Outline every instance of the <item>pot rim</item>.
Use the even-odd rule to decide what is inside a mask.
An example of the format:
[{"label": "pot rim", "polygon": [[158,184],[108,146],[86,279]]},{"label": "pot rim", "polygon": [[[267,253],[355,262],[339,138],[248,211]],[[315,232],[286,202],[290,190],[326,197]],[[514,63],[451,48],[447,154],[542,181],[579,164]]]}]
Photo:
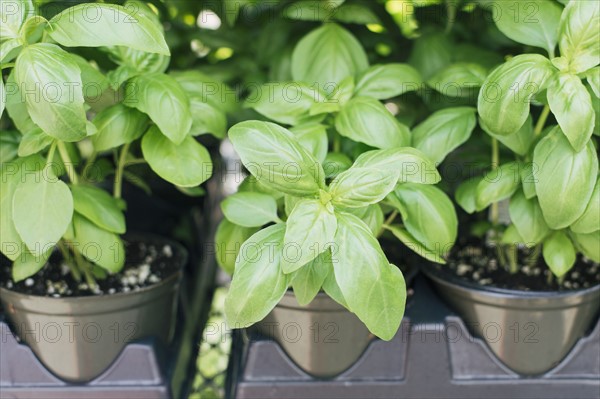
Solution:
[{"label": "pot rim", "polygon": [[135,298],[141,296],[170,284],[172,280],[180,278],[182,271],[181,269],[185,266],[188,260],[188,251],[183,245],[174,240],[150,233],[132,232],[125,236],[126,239],[131,240],[148,242],[153,240],[162,242],[177,249],[175,250],[181,254],[181,262],[177,269],[172,274],[158,282],[135,291],[125,292],[121,292],[110,294],[79,296],[55,297],[43,295],[27,294],[19,292],[0,286],[0,294],[12,296],[24,300],[46,300],[51,301],[56,304],[61,303],[67,304],[74,301],[85,304],[111,299]]},{"label": "pot rim", "polygon": [[464,290],[493,297],[501,298],[530,299],[536,298],[545,299],[559,299],[577,296],[585,296],[600,292],[600,284],[593,285],[592,287],[566,291],[529,291],[488,286],[481,285],[471,281],[460,278],[454,274],[449,272],[448,273],[440,272],[429,262],[424,262],[421,269],[426,276],[438,283],[449,286],[458,287]]}]

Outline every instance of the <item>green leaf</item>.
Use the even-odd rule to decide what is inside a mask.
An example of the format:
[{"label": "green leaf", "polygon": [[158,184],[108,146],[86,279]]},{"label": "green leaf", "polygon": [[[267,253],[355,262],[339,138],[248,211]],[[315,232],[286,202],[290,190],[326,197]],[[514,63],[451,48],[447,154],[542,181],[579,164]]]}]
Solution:
[{"label": "green leaf", "polygon": [[598,172],[598,156],[591,141],[582,152],[576,152],[562,133],[559,127],[558,126],[535,146],[533,162],[539,170],[536,176],[537,180],[535,184],[537,194],[544,218],[551,229],[562,229],[574,223],[585,211],[593,192]]},{"label": "green leaf", "polygon": [[123,213],[119,207],[117,200],[101,189],[92,186],[78,185],[71,185],[71,191],[73,198],[75,211],[84,216],[99,227],[113,233],[122,234],[126,231],[125,219]]},{"label": "green leaf", "polygon": [[455,209],[451,201],[445,193],[435,186],[410,183],[406,183],[398,186],[395,192],[404,210],[403,217],[404,226],[413,237],[427,248],[442,256],[446,255],[455,243],[458,229],[458,222]]},{"label": "green leaf", "polygon": [[312,200],[306,199],[297,203],[293,209],[286,223],[286,230],[284,239],[283,254],[281,264],[283,272],[287,274],[291,273],[303,267],[309,262],[316,258],[320,254],[324,252],[333,241],[337,228],[337,222],[332,208],[323,204],[318,200]]},{"label": "green leaf", "polygon": [[331,270],[331,252],[327,250],[295,272],[293,277],[292,286],[295,296],[299,304],[302,306],[308,305],[315,298],[322,286]]},{"label": "green leaf", "polygon": [[500,240],[500,243],[508,245],[527,244],[531,244],[531,242],[527,242],[519,233],[517,229],[514,224],[510,224],[504,231]]},{"label": "green leaf", "polygon": [[334,23],[327,23],[311,32],[301,39],[295,48],[292,57],[292,76],[294,81],[301,81],[310,85],[317,83],[320,88],[329,94],[334,90],[336,85],[349,76],[355,76],[369,67],[366,54],[358,40],[348,31]]},{"label": "green leaf", "polygon": [[[327,97],[327,103],[334,104],[338,105],[339,107],[343,106],[354,96],[355,88],[355,80],[353,76],[348,76],[340,82],[334,90]],[[311,109],[310,115],[314,115],[312,107]]]},{"label": "green leaf", "polygon": [[[600,67],[596,67],[587,71],[586,75],[587,81],[593,92],[597,98],[598,99],[600,99]],[[592,101],[594,100],[592,97]]]},{"label": "green leaf", "polygon": [[287,5],[284,10],[283,15],[287,18],[295,20],[314,21],[326,21],[337,15],[337,8],[345,0],[328,0],[316,2],[311,0],[301,0],[291,4]]},{"label": "green leaf", "polygon": [[338,226],[335,241],[339,246],[332,256],[335,278],[338,284],[350,310],[356,314],[365,324],[373,334],[384,340],[391,340],[399,328],[404,312],[406,299],[406,288],[403,276],[399,269],[388,262],[378,242],[364,223],[354,215],[343,213],[337,214]]},{"label": "green leaf", "polygon": [[522,186],[524,194],[527,199],[533,198],[537,196],[535,189],[535,184],[537,180],[536,174],[537,176],[538,167],[533,162],[529,162],[521,164],[521,174]]},{"label": "green leaf", "polygon": [[146,129],[148,119],[146,115],[132,108],[129,108],[119,103],[107,108],[106,108],[96,115],[92,122],[97,127],[97,133],[91,138],[96,151],[103,151],[118,147],[124,144],[129,143],[142,136]]},{"label": "green leaf", "polygon": [[322,162],[326,159],[328,146],[328,139],[326,127],[324,125],[316,123],[309,123],[296,126],[290,128],[290,132],[292,132],[300,144],[305,148],[320,162]]},{"label": "green leaf", "polygon": [[262,230],[250,237],[241,247],[236,263],[235,272],[225,302],[225,318],[228,325],[232,328],[244,328],[263,319],[279,302],[288,288],[292,276],[284,274],[281,270],[281,259],[285,224],[276,224]]},{"label": "green leaf", "polygon": [[32,254],[39,255],[45,253],[58,242],[67,229],[71,221],[73,213],[73,198],[67,185],[52,174],[52,170],[48,168],[25,176],[23,181],[16,188],[13,199],[13,217],[16,230]]},{"label": "green leaf", "polygon": [[15,282],[20,282],[34,275],[42,269],[46,264],[52,253],[53,248],[50,248],[46,253],[38,255],[33,254],[27,250],[23,251],[20,255],[14,262],[12,266],[12,277]]},{"label": "green leaf", "polygon": [[18,85],[15,80],[14,68],[9,75],[5,85],[6,93],[6,110],[8,115],[9,115],[17,129],[24,134],[34,129],[39,129],[39,127],[34,123],[29,115],[25,101],[25,97],[21,92]]},{"label": "green leaf", "polygon": [[328,263],[323,264],[323,266],[327,267],[329,270],[322,287],[323,291],[335,301],[349,310],[348,305],[336,280],[335,275],[333,269],[333,265],[331,261],[331,256],[330,254]]},{"label": "green leaf", "polygon": [[19,157],[23,157],[35,154],[43,150],[49,146],[54,140],[51,136],[49,136],[43,132],[40,128],[34,128],[34,129],[23,134],[23,136],[19,144],[18,151]]},{"label": "green leaf", "polygon": [[481,65],[473,63],[455,63],[441,70],[431,77],[427,82],[428,85],[444,95],[452,97],[467,97],[473,94],[471,89],[476,89],[482,86],[488,71]]},{"label": "green leaf", "polygon": [[221,204],[221,208],[226,218],[233,223],[245,227],[259,227],[271,222],[279,222],[280,220],[277,215],[277,204],[275,199],[271,196],[266,194],[250,192],[238,192],[226,198]]},{"label": "green leaf", "polygon": [[168,138],[155,126],[152,126],[144,136],[142,140],[142,151],[144,158],[154,172],[167,181],[181,187],[191,187],[196,186],[206,181],[212,175],[213,169],[211,158],[206,148],[201,145],[193,138],[188,136],[178,145],[174,143]]},{"label": "green leaf", "polygon": [[41,40],[44,32],[45,27],[47,26],[48,22],[44,17],[37,15],[30,15],[25,21],[21,27],[20,32],[20,41],[25,44],[32,44],[37,42]]},{"label": "green leaf", "polygon": [[477,189],[483,178],[477,177],[475,178],[471,178],[461,183],[458,187],[455,193],[455,200],[467,213],[471,214],[477,210]]},{"label": "green leaf", "polygon": [[228,114],[236,112],[238,108],[238,95],[231,95],[236,91],[231,87],[219,80],[195,70],[188,70],[181,72],[171,72],[170,74],[183,88],[190,98],[195,97]]},{"label": "green leaf", "polygon": [[421,151],[429,157],[433,162],[438,163],[443,161],[447,155],[467,140],[471,135],[476,124],[475,109],[470,107],[458,107],[454,108],[448,108],[434,113],[424,121],[413,129],[412,140],[412,146]]},{"label": "green leaf", "polygon": [[526,244],[532,243],[536,244],[541,242],[548,234],[550,230],[544,219],[540,205],[536,199],[527,199],[524,194],[520,189],[510,198],[509,211],[511,221]]},{"label": "green leaf", "polygon": [[112,273],[118,273],[123,268],[125,261],[125,251],[123,243],[119,236],[101,228],[86,218],[76,213],[73,216],[73,222],[75,237],[74,244],[79,252],[90,261]]},{"label": "green leaf", "polygon": [[219,109],[208,103],[204,102],[199,97],[190,97],[190,110],[192,114],[192,125],[190,133],[191,135],[196,136],[207,133],[211,134],[217,138],[222,139],[226,137],[227,121],[225,113]]},{"label": "green leaf", "polygon": [[432,262],[441,264],[445,264],[446,262],[440,255],[438,252],[434,251],[428,249],[414,237],[405,229],[400,226],[391,225],[393,226],[384,226],[384,228],[388,230],[405,245],[412,251],[418,255]]},{"label": "green leaf", "polygon": [[495,134],[487,127],[481,118],[479,122],[482,129],[489,135],[494,138],[519,155],[523,156],[529,153],[529,151],[535,139],[533,120],[530,114],[523,125],[517,132],[507,135],[499,135]]},{"label": "green leaf", "polygon": [[597,179],[595,187],[592,195],[583,214],[569,227],[575,233],[588,234],[600,229],[600,179]]},{"label": "green leaf", "polygon": [[407,92],[418,90],[422,84],[422,79],[418,71],[408,64],[404,64],[396,63],[397,64],[374,65],[359,76],[355,90],[355,96],[370,97],[381,100],[399,96]]},{"label": "green leaf", "polygon": [[554,275],[560,278],[566,274],[574,265],[576,260],[576,252],[572,242],[564,232],[560,231],[554,231],[543,241],[543,257],[546,263]]},{"label": "green leaf", "polygon": [[493,71],[487,78],[480,91],[478,101],[478,111],[488,130],[497,135],[509,135],[518,131],[526,121],[529,115],[531,99],[546,88],[549,80],[555,73],[554,67],[548,59],[540,55],[534,54],[523,54],[513,58]]},{"label": "green leaf", "polygon": [[2,117],[6,104],[6,92],[3,80],[0,76],[0,117]]},{"label": "green leaf", "polygon": [[327,154],[324,163],[323,161],[323,166],[326,178],[329,179],[335,178],[338,175],[348,169],[352,166],[352,160],[346,155],[342,153],[331,152]]},{"label": "green leaf", "polygon": [[562,56],[566,57],[569,62],[568,70],[575,74],[583,72],[599,64],[600,56],[600,42],[598,39],[598,31],[600,31],[600,3],[593,1],[571,1],[565,8],[561,16],[559,45]]},{"label": "green leaf", "polygon": [[549,54],[553,54],[558,40],[558,26],[560,22],[562,12],[562,8],[557,4],[552,1],[544,0],[534,0],[525,2],[517,1],[506,1],[494,2],[493,13],[493,19],[500,31],[510,38],[520,43],[546,49]]},{"label": "green leaf", "polygon": [[384,222],[384,216],[382,208],[379,204],[375,204],[362,208],[350,208],[343,210],[356,216],[362,220],[370,229],[372,233],[376,236],[379,234]]},{"label": "green leaf", "polygon": [[362,208],[366,206],[380,202],[393,190],[397,183],[399,178],[399,171],[392,169],[385,170],[376,168],[353,167],[348,170],[339,174],[333,181],[330,186],[330,193],[333,205],[350,208]]},{"label": "green leaf", "polygon": [[600,230],[595,231],[595,232],[587,234],[573,234],[574,241],[579,251],[580,251],[588,258],[596,262],[600,262]]},{"label": "green leaf", "polygon": [[282,82],[280,83],[271,83],[260,86],[251,94],[246,101],[246,106],[251,107],[261,114],[276,122],[291,125],[296,125],[305,117],[309,115],[309,111],[314,104],[319,103],[325,100],[325,95],[319,89],[304,83],[296,82]]},{"label": "green leaf", "polygon": [[320,189],[325,188],[325,180],[323,168],[314,157],[303,147],[296,140],[291,132],[273,123],[254,121],[248,121],[237,124],[229,130],[229,138],[232,142],[243,163],[253,176],[262,184],[272,189],[288,194],[298,196],[309,196],[318,194]]},{"label": "green leaf", "polygon": [[521,182],[519,164],[516,162],[510,162],[499,166],[495,169],[488,172],[479,183],[477,187],[476,198],[476,210],[481,211],[493,203],[496,203],[512,196],[519,187]]},{"label": "green leaf", "polygon": [[406,146],[410,143],[410,133],[409,128],[402,124],[376,99],[367,97],[355,97],[345,105],[335,119],[335,126],[340,135],[347,137],[355,141],[379,148],[390,148]]},{"label": "green leaf", "polygon": [[0,163],[10,162],[17,157],[19,147],[21,138],[22,138],[20,133],[15,131],[2,131],[0,134]]},{"label": "green leaf", "polygon": [[423,79],[427,80],[433,76],[437,72],[451,64],[453,57],[454,44],[452,42],[450,36],[442,32],[427,32],[419,36],[414,42],[414,46],[409,59],[409,63],[422,74]]},{"label": "green leaf", "polygon": [[235,268],[235,261],[241,246],[245,241],[259,230],[256,228],[247,228],[232,223],[226,219],[224,219],[220,222],[215,235],[215,255],[218,265],[231,276],[234,272]]},{"label": "green leaf", "polygon": [[354,167],[359,168],[375,168],[384,171],[396,170],[400,173],[398,182],[401,183],[407,182],[425,184],[436,184],[442,179],[433,162],[424,154],[420,151],[410,147],[403,147],[384,150],[374,150],[365,152],[358,157],[354,163]]},{"label": "green leaf", "polygon": [[170,55],[169,49],[165,41],[162,31],[153,20],[154,16],[148,14],[148,10],[109,4],[87,3],[69,8],[57,15],[50,20],[50,27],[48,31],[50,37],[63,46],[74,47],[125,46],[151,53]]},{"label": "green leaf", "polygon": [[[120,66],[118,69],[128,70],[132,74],[131,77],[147,73],[164,73],[170,62],[170,57],[166,55],[141,51],[130,47],[118,46],[107,47],[106,49],[112,57],[113,61]],[[160,24],[159,27],[162,33],[162,27]]]},{"label": "green leaf", "polygon": [[0,63],[7,63],[11,61],[16,58],[22,47],[21,42],[17,39],[10,39],[5,41],[0,41]]},{"label": "green leaf", "polygon": [[595,124],[595,114],[592,105],[592,99],[586,88],[578,77],[568,74],[559,74],[554,81],[548,88],[547,96],[549,105],[562,130],[575,150],[580,151],[584,149],[592,134]]},{"label": "green leaf", "polygon": [[362,25],[373,24],[379,24],[380,21],[376,14],[365,4],[355,3],[357,4],[345,4],[336,9],[334,15],[334,19],[341,22],[358,24]]},{"label": "green leaf", "polygon": [[0,20],[3,24],[0,24],[0,43],[13,39],[19,38],[20,27],[27,17],[33,14],[35,10],[31,0],[21,0],[7,1],[5,0],[0,3]]},{"label": "green leaf", "polygon": [[[79,141],[87,135],[86,126],[87,121],[85,111],[80,68],[69,56],[66,52],[56,45],[43,43],[26,46],[17,59],[15,69],[15,79],[19,88],[27,90],[24,94],[28,113],[33,121],[47,134],[62,141]],[[61,68],[55,68],[58,64]]]},{"label": "green leaf", "polygon": [[129,81],[125,88],[125,98],[123,102],[127,106],[135,108],[147,114],[166,136],[175,144],[181,144],[188,135],[192,126],[192,118],[189,99],[184,90],[174,78],[164,74],[148,74],[135,77]]}]

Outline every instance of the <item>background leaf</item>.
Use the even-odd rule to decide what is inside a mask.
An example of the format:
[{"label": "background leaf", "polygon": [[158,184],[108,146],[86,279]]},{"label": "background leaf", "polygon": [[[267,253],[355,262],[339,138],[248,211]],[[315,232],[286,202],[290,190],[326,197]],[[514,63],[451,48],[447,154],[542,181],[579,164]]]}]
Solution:
[{"label": "background leaf", "polygon": [[221,208],[226,218],[233,223],[245,227],[259,227],[268,223],[280,221],[277,215],[277,204],[275,200],[272,196],[265,194],[250,192],[239,192],[229,196],[221,202]]},{"label": "background leaf", "polygon": [[399,96],[410,91],[415,91],[419,89],[422,83],[422,79],[418,71],[408,64],[392,63],[383,65],[375,65],[371,67],[358,77],[354,95],[362,97],[369,97],[381,100]]}]

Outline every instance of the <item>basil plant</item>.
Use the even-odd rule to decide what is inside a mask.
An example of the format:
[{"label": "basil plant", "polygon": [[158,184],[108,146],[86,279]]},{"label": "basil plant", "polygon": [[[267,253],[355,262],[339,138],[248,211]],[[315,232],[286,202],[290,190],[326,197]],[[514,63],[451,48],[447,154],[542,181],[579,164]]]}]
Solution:
[{"label": "basil plant", "polygon": [[[169,63],[169,52],[158,17],[144,2],[130,2],[123,6],[107,4],[80,4],[67,9],[48,20],[38,14],[31,0],[14,0],[1,2],[0,16],[2,20],[0,41],[2,77],[0,81],[0,115],[6,110],[9,118],[2,119],[1,146],[2,165],[0,187],[1,203],[0,250],[14,262],[12,270],[14,280],[19,281],[36,274],[45,264],[57,246],[76,281],[84,280],[93,287],[97,278],[120,271],[124,265],[124,246],[120,235],[126,232],[124,213],[125,205],[121,197],[123,179],[141,183],[128,167],[147,163],[156,174],[183,189],[196,188],[212,174],[212,165],[208,151],[192,137],[197,134],[209,132],[223,135],[225,131],[224,113],[213,106],[203,103],[195,88],[202,79],[191,72],[171,76],[165,73]],[[74,47],[98,47],[97,57],[108,56],[115,67],[105,74],[97,65],[73,52]],[[104,178],[114,175],[112,194],[103,189],[109,186]],[[201,119],[197,119],[198,108],[204,111]]]},{"label": "basil plant", "polygon": [[[491,221],[497,231],[496,238],[501,263],[512,272],[517,271],[516,246],[525,244],[533,248],[529,260],[535,263],[541,254],[554,275],[560,279],[574,266],[577,252],[600,263],[600,196],[597,142],[593,135],[600,135],[600,43],[597,39],[600,28],[600,2],[569,1],[564,8],[555,1],[535,1],[542,22],[536,24],[518,23],[506,18],[496,20],[499,29],[515,41],[547,50],[548,57],[538,54],[522,54],[513,57],[490,73],[482,85],[478,100],[478,110],[481,126],[492,139],[492,169],[486,176],[470,179],[460,186],[456,194],[457,201],[468,213],[490,208]],[[498,202],[509,200],[510,225],[504,229],[499,223]],[[500,162],[500,144],[512,154],[510,162]],[[561,54],[555,57],[556,44]]]}]

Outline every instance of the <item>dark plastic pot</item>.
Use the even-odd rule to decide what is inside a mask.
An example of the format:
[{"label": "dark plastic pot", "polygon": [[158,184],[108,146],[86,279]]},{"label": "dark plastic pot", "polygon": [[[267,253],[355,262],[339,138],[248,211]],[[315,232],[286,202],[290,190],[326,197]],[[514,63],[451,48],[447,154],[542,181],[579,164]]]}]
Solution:
[{"label": "dark plastic pot", "polygon": [[155,285],[133,292],[91,297],[72,297],[58,298],[27,295],[0,288],[0,300],[7,316],[18,337],[30,347],[39,359],[50,371],[63,380],[71,382],[87,382],[97,377],[108,368],[128,343],[141,338],[154,337],[164,344],[168,344],[173,336],[177,303],[177,295],[181,277],[181,269],[187,258],[187,253],[183,247],[173,242],[149,236],[148,241],[143,234],[140,240],[147,242],[168,243],[173,249],[176,272]]},{"label": "dark plastic pot", "polygon": [[299,305],[292,291],[288,291],[281,301],[267,317],[253,327],[262,334],[272,338],[278,343],[296,365],[306,372],[314,376],[326,378],[335,376],[346,370],[356,362],[374,337],[356,315],[350,312],[321,291],[314,300],[306,306]]},{"label": "dark plastic pot", "polygon": [[430,265],[425,265],[423,270],[433,283],[439,295],[461,316],[473,333],[483,339],[500,361],[517,373],[530,376],[542,374],[554,368],[570,351],[577,341],[586,334],[597,319],[600,308],[600,284],[588,289],[564,292],[537,292],[502,289],[479,285],[473,282],[465,281],[450,273],[440,272]]}]

